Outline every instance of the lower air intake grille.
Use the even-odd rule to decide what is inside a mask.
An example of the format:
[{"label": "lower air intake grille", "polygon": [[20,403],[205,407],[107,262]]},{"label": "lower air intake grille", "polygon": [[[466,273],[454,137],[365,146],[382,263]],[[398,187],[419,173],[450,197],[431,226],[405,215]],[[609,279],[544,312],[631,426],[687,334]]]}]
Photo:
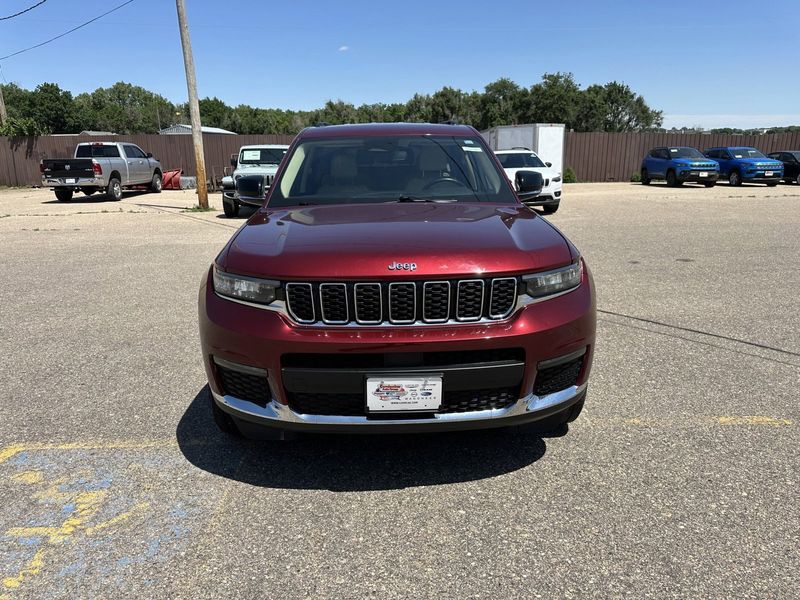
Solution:
[{"label": "lower air intake grille", "polygon": [[[295,411],[301,414],[355,416],[366,416],[364,395],[359,393],[353,394],[341,393],[292,393],[287,393],[290,407]],[[438,413],[458,413],[506,408],[515,402],[518,396],[518,386],[510,387],[468,391],[445,391],[442,404]]]},{"label": "lower air intake grille", "polygon": [[217,364],[216,366],[221,382],[224,394],[255,403],[264,406],[271,401],[268,380],[266,376],[262,376],[240,372]]},{"label": "lower air intake grille", "polygon": [[542,369],[538,371],[534,385],[534,394],[541,396],[563,390],[575,385],[583,364],[584,357],[580,356],[574,360],[554,366]]}]

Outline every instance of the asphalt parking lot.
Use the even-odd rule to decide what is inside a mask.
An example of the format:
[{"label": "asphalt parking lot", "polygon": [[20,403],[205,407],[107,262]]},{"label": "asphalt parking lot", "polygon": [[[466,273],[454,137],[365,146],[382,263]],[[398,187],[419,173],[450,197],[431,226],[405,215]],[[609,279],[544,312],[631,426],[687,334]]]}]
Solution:
[{"label": "asphalt parking lot", "polygon": [[563,597],[790,598],[800,596],[800,408],[800,185],[667,188],[620,183],[567,185],[561,210],[551,218],[580,248],[593,270],[598,294],[598,346],[586,409],[566,435],[543,438],[528,429],[421,437],[314,437],[277,445],[225,439],[210,420],[197,334],[196,292],[206,268],[241,221],[182,210],[196,202],[193,193],[127,194],[119,204],[91,199],[61,204],[46,190],[0,190],[0,390],[0,599],[129,597],[356,598],[546,598]]}]

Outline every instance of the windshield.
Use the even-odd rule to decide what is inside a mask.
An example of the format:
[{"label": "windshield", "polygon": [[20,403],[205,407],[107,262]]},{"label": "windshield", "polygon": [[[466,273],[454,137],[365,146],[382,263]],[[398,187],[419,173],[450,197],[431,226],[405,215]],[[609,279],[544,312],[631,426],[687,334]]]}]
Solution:
[{"label": "windshield", "polygon": [[497,157],[503,168],[514,168],[537,167],[542,168],[546,166],[534,152],[525,152],[523,153],[508,153],[498,154]]},{"label": "windshield", "polygon": [[669,148],[669,151],[672,158],[686,158],[703,159],[706,157],[696,149],[688,147],[677,147],[675,148]]},{"label": "windshield", "polygon": [[764,154],[757,150],[753,148],[748,148],[732,148],[731,152],[735,159],[750,158],[766,158]]},{"label": "windshield", "polygon": [[423,200],[438,201],[517,203],[516,199],[502,172],[498,170],[477,138],[423,135],[372,137],[374,136],[312,139],[299,143],[293,152],[278,184],[273,186],[269,206],[276,207],[309,204],[372,203]]},{"label": "windshield", "polygon": [[270,164],[278,165],[286,152],[286,149],[278,148],[272,148],[268,149],[264,148],[262,149],[242,149],[239,159],[239,164],[251,164],[255,165]]}]

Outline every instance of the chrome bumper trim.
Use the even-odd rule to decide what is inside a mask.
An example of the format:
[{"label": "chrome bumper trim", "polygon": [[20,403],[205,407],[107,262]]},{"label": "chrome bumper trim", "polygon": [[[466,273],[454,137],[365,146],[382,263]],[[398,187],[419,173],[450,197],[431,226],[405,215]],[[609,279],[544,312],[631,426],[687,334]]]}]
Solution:
[{"label": "chrome bumper trim", "polygon": [[382,426],[393,425],[430,425],[437,423],[497,420],[525,415],[545,410],[574,399],[587,388],[588,382],[578,386],[572,386],[564,390],[539,397],[534,394],[521,398],[508,408],[458,413],[435,414],[433,418],[417,419],[370,420],[363,416],[307,415],[295,412],[288,406],[273,400],[265,407],[231,396],[218,394],[212,391],[215,401],[227,407],[233,412],[271,422],[277,425],[281,423],[316,425],[356,425],[368,427],[372,425]]}]

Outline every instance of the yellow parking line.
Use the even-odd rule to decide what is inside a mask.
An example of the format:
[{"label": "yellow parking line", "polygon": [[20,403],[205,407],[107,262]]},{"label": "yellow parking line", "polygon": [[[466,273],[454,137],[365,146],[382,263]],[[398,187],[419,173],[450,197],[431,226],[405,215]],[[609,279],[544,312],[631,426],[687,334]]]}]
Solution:
[{"label": "yellow parking line", "polygon": [[27,451],[50,450],[106,450],[125,449],[140,450],[156,448],[168,448],[177,446],[177,441],[173,440],[118,440],[116,441],[98,441],[62,443],[44,443],[14,444],[4,447],[0,452],[0,464],[20,453]]},{"label": "yellow parking line", "polygon": [[14,576],[6,577],[3,580],[3,586],[7,589],[16,589],[20,587],[25,580],[35,576],[40,572],[44,562],[44,558],[47,548],[40,548],[26,566]]},{"label": "yellow parking line", "polygon": [[136,505],[130,510],[124,513],[122,513],[108,520],[87,528],[83,531],[88,535],[91,535],[97,532],[127,520],[140,512],[145,512],[149,507],[151,503],[145,502]]},{"label": "yellow parking line", "polygon": [[32,485],[43,482],[43,474],[39,471],[26,471],[12,475],[11,479],[16,482],[19,482]]}]

